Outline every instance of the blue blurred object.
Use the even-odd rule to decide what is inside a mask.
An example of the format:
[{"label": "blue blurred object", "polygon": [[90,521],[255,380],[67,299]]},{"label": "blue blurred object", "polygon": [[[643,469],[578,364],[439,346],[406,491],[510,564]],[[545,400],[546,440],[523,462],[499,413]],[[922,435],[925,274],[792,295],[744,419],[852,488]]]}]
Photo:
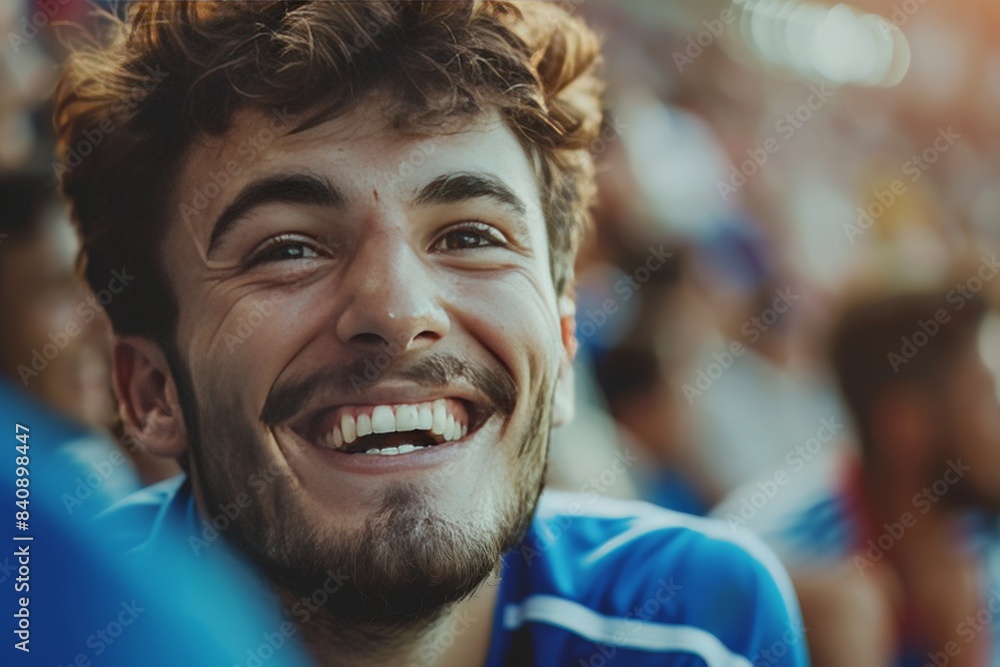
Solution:
[{"label": "blue blurred object", "polygon": [[[124,568],[107,541],[111,533],[140,528],[104,521],[101,530],[67,509],[61,497],[75,488],[81,471],[58,453],[61,444],[85,436],[86,430],[62,418],[0,378],[0,504],[6,517],[0,520],[0,584],[0,616],[4,618],[0,665],[31,665],[123,667],[177,667],[181,665],[251,665],[256,651],[283,621],[276,604],[268,604],[264,590],[246,586],[255,576],[250,570],[204,558],[191,568],[193,554],[183,534],[174,533],[173,546],[148,555],[140,569]],[[297,642],[287,641],[267,661],[268,666],[296,667],[308,664]],[[103,489],[98,487],[88,502],[104,503]],[[169,534],[177,528],[164,516],[160,529]],[[21,506],[16,505],[18,488],[28,489]],[[16,479],[30,480],[18,487]]]},{"label": "blue blurred object", "polygon": [[670,510],[698,516],[705,516],[711,508],[707,504],[686,476],[679,471],[665,468],[661,468],[656,471],[655,477],[651,475],[649,479],[639,479],[640,497],[646,501]]},{"label": "blue blurred object", "polygon": [[710,228],[710,232],[696,241],[695,263],[696,271],[711,282],[719,282],[742,291],[751,291],[762,286],[774,278],[772,251],[766,238],[751,218],[740,218]]}]

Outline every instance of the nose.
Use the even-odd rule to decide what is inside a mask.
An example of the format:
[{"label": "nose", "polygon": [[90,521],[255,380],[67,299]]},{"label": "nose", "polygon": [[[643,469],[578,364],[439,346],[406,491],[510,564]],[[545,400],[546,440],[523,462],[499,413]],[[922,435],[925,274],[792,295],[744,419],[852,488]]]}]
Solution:
[{"label": "nose", "polygon": [[448,333],[451,321],[441,304],[440,283],[433,277],[432,270],[401,235],[387,233],[365,239],[351,261],[341,287],[349,295],[347,305],[341,312],[336,325],[337,336],[343,342],[352,346],[395,344],[404,352],[428,347]]}]

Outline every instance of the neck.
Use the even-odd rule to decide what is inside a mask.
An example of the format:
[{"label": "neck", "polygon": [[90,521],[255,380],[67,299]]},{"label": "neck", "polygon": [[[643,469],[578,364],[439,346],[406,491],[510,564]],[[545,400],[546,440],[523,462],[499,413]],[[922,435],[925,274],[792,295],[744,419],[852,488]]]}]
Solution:
[{"label": "neck", "polygon": [[[304,614],[291,615],[318,667],[397,667],[401,665],[416,667],[477,667],[485,663],[491,639],[493,619],[499,592],[498,579],[491,575],[471,597],[453,605],[435,618],[418,620],[407,627],[347,626],[334,620],[321,609],[303,620]],[[282,596],[289,614],[298,599],[283,592]]]}]

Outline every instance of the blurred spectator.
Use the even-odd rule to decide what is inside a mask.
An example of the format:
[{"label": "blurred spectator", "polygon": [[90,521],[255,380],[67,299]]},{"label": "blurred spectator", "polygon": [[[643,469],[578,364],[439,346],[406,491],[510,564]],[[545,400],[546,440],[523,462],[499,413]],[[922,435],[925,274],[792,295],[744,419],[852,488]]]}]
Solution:
[{"label": "blurred spectator", "polygon": [[0,3],[0,34],[4,35],[4,48],[0,48],[0,174],[30,166],[40,166],[47,163],[48,155],[38,147],[45,143],[45,134],[51,123],[40,112],[40,108],[54,85],[58,71],[56,65],[48,55],[40,40],[25,38],[25,34],[31,34],[26,28],[31,6],[26,2],[14,1]]},{"label": "blurred spectator", "polygon": [[736,530],[750,529],[762,533],[792,570],[803,608],[815,665],[893,665],[996,665],[997,613],[982,614],[996,606],[1000,580],[1000,536],[995,513],[1000,506],[1000,408],[995,390],[996,378],[982,358],[983,335],[994,316],[981,295],[964,296],[950,285],[943,289],[860,299],[837,319],[831,336],[830,359],[859,435],[860,457],[845,453],[821,466],[799,466],[739,490],[714,511]]},{"label": "blurred spectator", "polygon": [[11,392],[16,387],[34,395],[76,423],[74,438],[58,444],[60,455],[78,469],[79,477],[60,494],[69,515],[90,515],[141,487],[139,469],[148,483],[174,474],[175,465],[150,458],[132,441],[116,444],[109,436],[115,434],[116,410],[110,379],[110,333],[99,299],[85,292],[74,271],[78,242],[64,205],[56,194],[54,181],[42,175],[20,172],[0,178],[0,208],[5,212],[0,220],[0,309],[5,315],[0,326],[0,376],[6,378]]},{"label": "blurred spectator", "polygon": [[[685,279],[686,255],[679,246],[661,246],[662,251],[669,256],[658,270],[649,272],[649,278],[634,295],[634,314],[627,330],[612,347],[594,352],[595,377],[606,398],[610,413],[640,460],[632,472],[641,498],[668,508],[702,515],[714,500],[715,490],[709,483],[696,455],[687,402],[678,382],[690,369],[690,353],[696,346],[691,287]],[[631,257],[622,256],[620,262],[623,266],[646,267],[642,253],[633,252]]]},{"label": "blurred spectator", "polygon": [[[699,245],[694,262],[699,284],[715,318],[692,355],[694,360],[681,384],[698,442],[697,455],[721,495],[784,465],[784,458],[816,432],[824,419],[842,420],[840,401],[817,356],[811,322],[816,312],[815,295],[800,276],[791,277],[789,270],[781,266],[766,238],[747,220],[741,225],[721,226],[717,234]],[[836,448],[849,434],[840,431],[827,448]]]},{"label": "blurred spectator", "polygon": [[[94,364],[101,365],[93,350],[101,334],[90,334],[93,327],[80,326],[95,321],[99,313],[85,303],[81,286],[74,273],[75,256],[78,245],[65,208],[57,200],[54,182],[41,175],[15,174],[0,180],[0,205],[4,211],[0,233],[0,302],[5,316],[0,332],[0,371],[58,409],[83,421],[91,420],[106,423],[112,410],[107,378],[95,378]],[[85,324],[80,311],[89,316]]]}]

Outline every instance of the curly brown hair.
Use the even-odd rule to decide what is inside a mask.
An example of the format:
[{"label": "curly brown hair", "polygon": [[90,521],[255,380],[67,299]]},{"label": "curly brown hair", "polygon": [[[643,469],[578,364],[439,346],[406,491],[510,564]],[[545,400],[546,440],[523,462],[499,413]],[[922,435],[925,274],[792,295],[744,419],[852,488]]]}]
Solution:
[{"label": "curly brown hair", "polygon": [[368,92],[389,91],[393,101],[388,120],[401,132],[440,133],[443,121],[471,117],[496,109],[530,156],[541,190],[557,292],[563,293],[572,279],[572,266],[595,193],[590,145],[599,133],[601,117],[598,38],[577,18],[551,3],[472,0],[389,0],[367,1],[329,0],[308,2],[139,2],[129,5],[124,21],[112,18],[105,36],[70,56],[57,91],[55,123],[59,138],[58,173],[82,236],[81,266],[90,285],[99,286],[113,270],[125,267],[137,276],[132,286],[107,306],[117,333],[145,335],[164,343],[176,324],[177,306],[156,257],[164,229],[177,217],[175,183],[185,149],[198,137],[223,135],[237,111],[285,109],[299,121],[294,133],[345,113]]}]

